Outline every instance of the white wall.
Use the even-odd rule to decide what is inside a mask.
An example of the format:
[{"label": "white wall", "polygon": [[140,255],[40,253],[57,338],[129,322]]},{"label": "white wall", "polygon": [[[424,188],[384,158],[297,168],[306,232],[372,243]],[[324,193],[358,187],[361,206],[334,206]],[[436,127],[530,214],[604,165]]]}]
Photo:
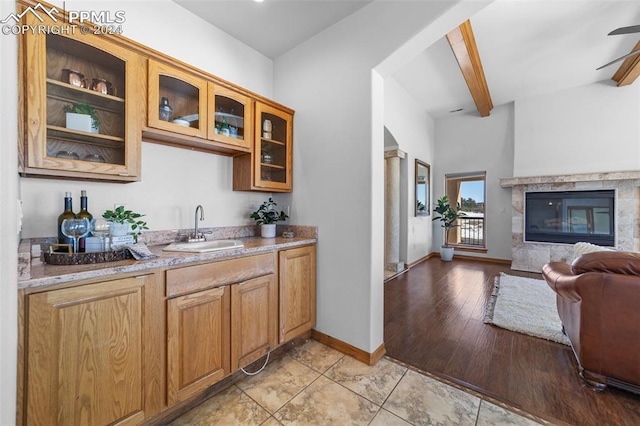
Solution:
[{"label": "white wall", "polygon": [[[383,283],[383,195],[384,191],[383,152],[384,116],[376,109],[384,107],[383,78],[388,77],[389,68],[386,62],[383,75],[370,71],[414,36],[418,37],[452,9],[454,2],[381,2],[374,2],[294,49],[276,60],[274,91],[281,100],[296,110],[294,133],[294,193],[277,197],[283,203],[292,205],[293,219],[319,225],[317,307],[317,330],[369,352],[375,351],[383,341],[382,287]],[[446,29],[419,46],[421,51],[465,19],[468,15],[446,25]]]},{"label": "white wall", "polygon": [[636,170],[640,169],[640,85],[636,84],[617,88],[612,80],[549,94],[515,101],[515,152],[513,177]]},{"label": "white wall", "polygon": [[[514,127],[513,103],[492,109],[489,117],[480,118],[477,114],[466,114],[436,119],[435,128],[435,166],[432,171],[433,196],[435,200],[444,195],[444,174],[482,171],[486,171],[486,231],[488,252],[484,255],[465,251],[464,255],[502,259],[511,259],[511,188],[501,188],[499,182],[500,178],[512,176],[513,165]],[[433,222],[434,232],[432,250],[437,252],[443,240],[442,229],[438,222]]]},{"label": "white wall", "polygon": [[128,184],[111,184],[107,183],[27,178],[22,179],[22,199],[25,211],[25,222],[23,238],[56,235],[57,216],[62,212],[64,192],[71,191],[74,197],[74,211],[78,211],[80,191],[86,188],[89,199],[89,211],[96,216],[118,204],[124,204],[129,208],[146,215],[145,219],[152,230],[160,230],[194,228],[195,206],[201,203],[205,212],[205,220],[199,222],[200,227],[244,225],[254,223],[248,216],[266,198],[267,194],[232,191],[232,162],[230,158],[188,150],[184,150],[157,144],[142,143],[142,181]]},{"label": "white wall", "polygon": [[402,181],[404,185],[403,192],[407,195],[403,199],[404,203],[403,207],[404,215],[402,219],[406,227],[406,232],[401,233],[401,251],[407,255],[404,259],[407,263],[412,263],[429,254],[432,246],[432,216],[415,216],[415,158],[431,165],[433,173],[434,155],[434,121],[420,106],[393,78],[389,77],[385,81],[385,114],[384,119],[385,125],[398,144],[398,148],[408,154],[401,162],[404,166],[400,169],[404,174]]},{"label": "white wall", "polygon": [[[10,36],[0,35],[0,83],[2,87],[0,99],[0,160],[0,221],[0,312],[0,403],[1,423],[9,425],[15,424],[16,402],[17,348],[17,265],[18,233],[16,201],[18,197],[17,158],[17,130],[18,114],[16,106],[18,97],[16,80],[17,76],[16,62],[17,52],[17,38]],[[0,1],[0,17],[5,17],[15,10],[13,2]],[[3,84],[6,82],[13,82],[13,84]]]},{"label": "white wall", "polygon": [[[205,210],[205,220],[199,223],[204,227],[237,225],[254,223],[247,216],[266,198],[265,194],[232,191],[232,158],[143,142],[142,151],[142,181],[137,183],[123,184],[28,178],[19,179],[26,217],[22,237],[55,236],[57,217],[62,210],[64,191],[73,191],[75,209],[79,209],[79,194],[81,189],[87,189],[89,197],[89,210],[95,215],[113,207],[115,203],[125,203],[128,207],[145,214],[150,229],[157,230],[193,227],[195,206],[202,204]],[[260,94],[271,98],[273,89],[273,65],[272,61],[170,1],[156,0],[152,2],[66,2],[66,10],[125,10],[126,22],[122,24],[124,36]],[[17,84],[15,78],[2,81],[9,86]]]}]

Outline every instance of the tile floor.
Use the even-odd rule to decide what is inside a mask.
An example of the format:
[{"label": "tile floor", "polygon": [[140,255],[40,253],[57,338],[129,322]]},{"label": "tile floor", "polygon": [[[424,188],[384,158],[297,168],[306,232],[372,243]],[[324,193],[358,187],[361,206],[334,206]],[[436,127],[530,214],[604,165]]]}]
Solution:
[{"label": "tile floor", "polygon": [[309,340],[304,345],[294,348],[283,357],[270,363],[261,374],[247,377],[186,413],[170,424],[175,425],[372,425],[531,425],[541,424],[468,393],[407,368],[385,357],[374,366],[369,366],[313,340]]}]

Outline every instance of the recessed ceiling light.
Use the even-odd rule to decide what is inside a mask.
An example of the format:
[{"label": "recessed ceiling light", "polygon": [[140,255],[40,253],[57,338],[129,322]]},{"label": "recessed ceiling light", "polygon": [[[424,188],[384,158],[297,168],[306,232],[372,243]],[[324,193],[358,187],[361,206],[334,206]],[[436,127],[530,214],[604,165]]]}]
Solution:
[{"label": "recessed ceiling light", "polygon": [[265,1],[263,0],[254,0],[254,1],[259,3]]}]

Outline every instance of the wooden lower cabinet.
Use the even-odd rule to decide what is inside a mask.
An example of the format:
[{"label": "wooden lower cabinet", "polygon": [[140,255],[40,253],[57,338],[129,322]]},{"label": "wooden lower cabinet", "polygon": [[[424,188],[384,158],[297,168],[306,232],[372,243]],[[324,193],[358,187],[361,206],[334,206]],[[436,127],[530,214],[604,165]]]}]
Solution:
[{"label": "wooden lower cabinet", "polygon": [[278,288],[275,273],[255,278],[232,286],[231,290],[232,309],[231,307],[232,323],[231,328],[232,332],[231,345],[231,370],[234,371],[247,365],[265,355],[278,345],[277,327],[278,321]]},{"label": "wooden lower cabinet", "polygon": [[152,296],[154,275],[145,275],[28,295],[26,305],[26,401],[24,423],[31,425],[85,425],[138,424],[146,417],[160,410],[162,401],[158,385],[162,380],[161,372],[155,367],[163,363],[154,357],[162,356],[152,342],[159,341],[153,334],[164,330],[155,328],[163,313],[152,302],[160,299]]},{"label": "wooden lower cabinet", "polygon": [[278,307],[276,274],[269,274],[231,285],[223,286],[169,299],[167,307],[167,392],[169,404],[185,400],[218,381],[230,373],[258,359],[277,346],[277,311]]},{"label": "wooden lower cabinet", "polygon": [[316,320],[316,249],[314,245],[279,251],[279,278],[280,308],[279,312],[280,324],[280,344],[288,341],[312,329]]},{"label": "wooden lower cabinet", "polygon": [[220,380],[230,372],[229,344],[230,332],[230,294],[228,285],[170,299],[167,308],[167,391],[169,404],[184,400]]},{"label": "wooden lower cabinet", "polygon": [[139,424],[183,404],[226,376],[257,360],[284,343],[309,331],[315,323],[316,246],[303,247],[151,272],[141,276],[126,276],[96,283],[88,281],[72,287],[38,292],[25,289],[20,300],[21,338],[19,371],[23,378],[18,387],[18,423],[28,425],[114,425]]}]

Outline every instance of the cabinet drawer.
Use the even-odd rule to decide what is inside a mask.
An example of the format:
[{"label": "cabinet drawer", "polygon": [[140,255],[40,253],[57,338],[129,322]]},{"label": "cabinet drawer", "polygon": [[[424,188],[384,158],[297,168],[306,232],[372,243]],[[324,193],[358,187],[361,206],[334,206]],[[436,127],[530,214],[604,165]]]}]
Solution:
[{"label": "cabinet drawer", "polygon": [[276,252],[271,252],[258,255],[215,262],[211,263],[168,270],[166,274],[166,297],[172,297],[218,286],[240,282],[256,277],[276,272]]}]

